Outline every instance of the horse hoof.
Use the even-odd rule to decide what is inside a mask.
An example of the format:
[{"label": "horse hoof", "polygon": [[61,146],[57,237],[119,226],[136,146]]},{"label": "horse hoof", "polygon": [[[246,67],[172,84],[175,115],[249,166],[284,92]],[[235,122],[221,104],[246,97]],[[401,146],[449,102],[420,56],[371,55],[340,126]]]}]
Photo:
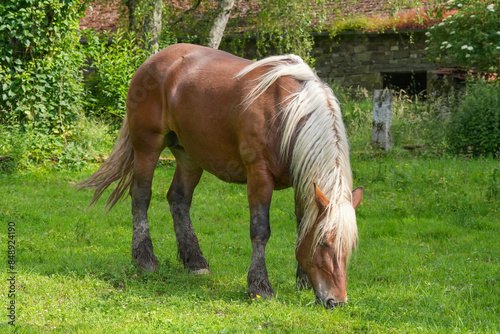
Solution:
[{"label": "horse hoof", "polygon": [[158,269],[158,265],[154,263],[146,265],[141,265],[141,269],[144,271],[152,273],[157,271]]},{"label": "horse hoof", "polygon": [[312,287],[308,280],[306,279],[297,279],[296,284],[296,288],[299,290],[308,290],[312,289]]},{"label": "horse hoof", "polygon": [[193,275],[197,276],[200,275],[210,275],[210,273],[209,269],[203,268],[201,269],[200,269],[192,271]]},{"label": "horse hoof", "polygon": [[269,286],[267,287],[262,287],[258,290],[260,291],[253,290],[251,293],[249,290],[248,295],[248,296],[251,300],[266,299],[271,299],[275,297],[274,290]]},{"label": "horse hoof", "polygon": [[137,261],[139,260],[132,260],[132,264],[138,267],[141,271],[146,272],[152,273],[157,271],[158,269],[158,261],[142,262]]},{"label": "horse hoof", "polygon": [[138,266],[142,270],[146,272],[156,272],[158,269],[158,260],[154,254],[151,239],[148,237],[138,241],[133,239],[132,252],[132,263]]},{"label": "horse hoof", "polygon": [[133,258],[132,260],[132,264],[139,267],[143,272],[148,272],[152,273],[157,271],[159,266],[158,265],[158,261],[154,255],[149,255],[147,256],[141,256],[138,258]]}]

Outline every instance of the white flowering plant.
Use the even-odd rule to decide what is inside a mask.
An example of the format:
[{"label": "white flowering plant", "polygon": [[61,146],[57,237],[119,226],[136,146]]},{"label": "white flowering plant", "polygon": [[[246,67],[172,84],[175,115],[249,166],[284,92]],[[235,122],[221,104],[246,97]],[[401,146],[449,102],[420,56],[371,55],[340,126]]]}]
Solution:
[{"label": "white flowering plant", "polygon": [[498,73],[500,64],[500,0],[451,0],[445,3],[444,12],[450,14],[439,23],[429,28],[427,33],[427,55],[433,61],[446,63],[483,72]]}]

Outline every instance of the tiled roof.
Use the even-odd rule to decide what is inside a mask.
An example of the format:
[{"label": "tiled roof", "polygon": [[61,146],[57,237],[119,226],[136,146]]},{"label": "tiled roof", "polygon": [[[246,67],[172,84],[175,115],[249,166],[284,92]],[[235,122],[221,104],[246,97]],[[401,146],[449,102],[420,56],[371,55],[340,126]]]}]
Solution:
[{"label": "tiled roof", "polygon": [[[122,4],[120,0],[110,0],[105,2],[96,0],[95,2],[90,2],[89,6],[85,12],[85,15],[80,22],[80,27],[82,30],[94,28],[97,31],[106,31],[104,30],[116,31],[120,23],[120,11],[128,12],[126,6]],[[366,16],[381,15],[388,15],[391,11],[389,5],[389,0],[384,0],[380,1],[374,0],[359,0],[354,4],[344,5],[344,13],[352,14],[353,13]],[[236,0],[232,13],[232,17],[241,17],[243,18],[253,12],[259,11],[255,0]],[[193,1],[185,0],[174,0],[169,2],[169,5],[180,12],[185,11],[193,6]],[[206,5],[209,8],[215,8],[217,0],[208,0],[197,10],[203,11]],[[333,4],[332,7],[333,14]]]},{"label": "tiled roof", "polygon": [[116,31],[119,24],[120,15],[120,11],[125,11],[127,10],[126,6],[120,4],[121,0],[110,0],[103,3],[103,1],[96,1],[89,4],[85,12],[85,16],[80,21],[80,29],[85,30],[94,28],[95,30],[100,32],[105,31]]}]

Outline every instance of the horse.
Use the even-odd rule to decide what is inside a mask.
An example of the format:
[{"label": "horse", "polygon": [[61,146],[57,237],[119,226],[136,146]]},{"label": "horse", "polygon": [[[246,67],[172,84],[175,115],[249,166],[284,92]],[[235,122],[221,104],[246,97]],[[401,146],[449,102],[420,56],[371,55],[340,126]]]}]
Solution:
[{"label": "horse", "polygon": [[132,261],[143,270],[153,272],[159,267],[150,235],[147,213],[150,202],[153,174],[161,152],[168,147],[175,158],[176,168],[167,196],[176,236],[179,261],[194,274],[210,274],[209,265],[202,252],[189,215],[193,192],[205,170],[223,181],[246,184],[250,215],[251,262],[247,278],[248,296],[274,297],[274,291],[269,281],[265,260],[265,248],[271,234],[269,212],[273,191],[293,187],[297,225],[297,286],[314,288],[316,300],[327,308],[342,306],[346,301],[346,262],[357,241],[357,224],[354,210],[362,200],[363,187],[352,190],[352,179],[347,138],[338,102],[332,91],[300,57],[293,55],[273,56],[257,61],[247,60],[222,51],[190,44],[174,44],[153,55],[140,66],[131,80],[126,102],[126,115],[116,143],[109,157],[94,174],[79,184],[79,189],[88,188],[95,190],[90,206],[96,203],[107,187],[117,180],[117,186],[108,198],[107,205],[110,210],[128,190],[131,197],[133,227],[132,244]]}]

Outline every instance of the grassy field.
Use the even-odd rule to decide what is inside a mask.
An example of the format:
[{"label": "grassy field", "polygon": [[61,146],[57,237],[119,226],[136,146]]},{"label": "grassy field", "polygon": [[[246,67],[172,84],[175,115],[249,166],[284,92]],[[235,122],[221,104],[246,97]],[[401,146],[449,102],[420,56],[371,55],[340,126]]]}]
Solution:
[{"label": "grassy field", "polygon": [[352,163],[356,186],[365,185],[364,201],[357,211],[360,240],[348,268],[348,306],[331,311],[315,305],[312,291],[296,291],[294,277],[296,264],[294,257],[295,228],[292,190],[275,192],[271,214],[272,236],[267,248],[267,261],[270,278],[276,292],[276,299],[251,301],[246,296],[246,277],[250,260],[249,217],[245,186],[225,184],[206,173],[196,191],[192,211],[193,223],[203,251],[210,264],[211,276],[194,276],[184,271],[177,261],[175,239],[166,197],[167,190],[173,175],[173,166],[158,167],[155,177],[150,215],[152,239],[162,268],[155,274],[142,274],[130,264],[131,228],[130,200],[123,201],[107,215],[101,202],[92,210],[86,209],[92,193],[84,191],[75,194],[73,185],[88,176],[95,167],[79,172],[42,170],[0,176],[0,245],[2,252],[0,332],[14,332],[7,316],[9,303],[8,222],[15,222],[15,269],[16,333],[60,332],[65,333],[242,333],[265,332],[304,333],[465,333],[500,333],[500,167],[497,159],[416,158],[408,154],[373,155],[354,152]]}]

